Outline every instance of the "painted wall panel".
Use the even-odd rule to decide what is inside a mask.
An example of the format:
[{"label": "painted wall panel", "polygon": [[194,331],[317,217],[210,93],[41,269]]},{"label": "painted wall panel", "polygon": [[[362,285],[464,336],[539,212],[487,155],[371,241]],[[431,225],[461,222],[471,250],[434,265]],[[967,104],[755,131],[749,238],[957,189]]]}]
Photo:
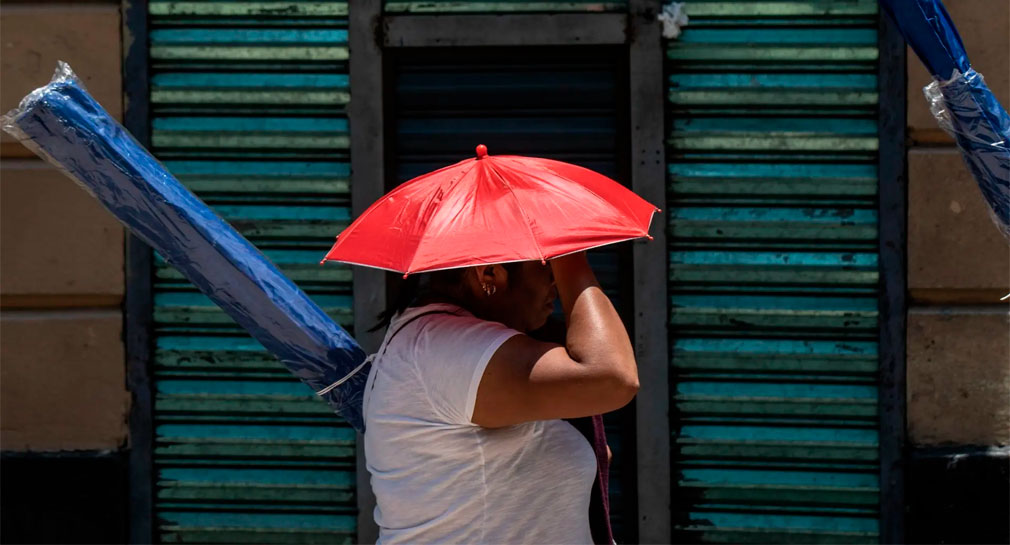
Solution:
[{"label": "painted wall panel", "polygon": [[0,325],[0,389],[2,444],[5,451],[42,451],[118,449],[125,446],[130,397],[125,384],[124,350],[121,339],[122,315],[117,309],[103,310],[68,310],[57,313],[27,310],[21,311],[5,310]]},{"label": "painted wall panel", "polygon": [[[54,3],[43,5],[36,3],[15,4],[5,3],[0,11],[0,32],[3,36],[1,70],[4,76],[0,85],[0,109],[6,112],[15,107],[24,95],[30,91],[49,82],[59,59],[68,62],[83,81],[89,91],[114,118],[122,120],[122,89],[120,12],[118,3],[98,4]],[[31,153],[4,132],[0,138],[0,147],[4,157],[36,157]]]},{"label": "painted wall panel", "polygon": [[1010,316],[1005,306],[995,305],[986,309],[949,307],[914,308],[908,315],[908,375],[907,384],[908,430],[910,442],[919,445],[1010,445],[1010,339],[1007,334],[1010,329]]},{"label": "painted wall panel", "polygon": [[1010,249],[992,219],[975,181],[965,166],[961,153],[954,149],[920,149],[909,150],[908,229],[908,287],[913,298],[926,300],[953,301],[968,303],[995,303],[1010,290]]},{"label": "painted wall panel", "polygon": [[[125,386],[125,359],[121,337],[122,319],[120,308],[124,291],[122,228],[87,193],[3,132],[0,153],[3,157],[0,178],[0,303],[3,307],[2,328],[2,445],[5,453],[21,456],[21,451],[66,451],[116,449],[126,445],[130,398]],[[5,3],[0,7],[0,107],[5,112],[15,107],[27,93],[49,82],[59,59],[70,63],[97,99],[118,119],[122,114],[122,92],[119,3],[81,5],[68,2]],[[46,464],[26,463],[26,467],[42,467]]]},{"label": "painted wall panel", "polygon": [[120,224],[83,190],[63,174],[41,160],[4,160],[2,180],[0,184],[0,228],[4,257],[0,262],[0,288],[5,306],[27,307],[114,306],[121,302],[124,290],[123,259],[124,231]]}]

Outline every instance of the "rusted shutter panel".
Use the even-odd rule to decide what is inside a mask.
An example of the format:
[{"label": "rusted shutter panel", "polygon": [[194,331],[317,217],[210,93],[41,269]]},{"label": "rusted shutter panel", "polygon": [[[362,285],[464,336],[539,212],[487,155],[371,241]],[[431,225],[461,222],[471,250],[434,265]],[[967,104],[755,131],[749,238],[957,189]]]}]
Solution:
[{"label": "rusted shutter panel", "polygon": [[[169,170],[258,247],[346,329],[352,326],[350,270],[334,265],[317,265],[335,236],[349,220],[349,146],[346,107],[349,100],[346,2],[265,1],[261,2],[213,1],[193,2],[151,1],[150,37],[152,149]],[[154,368],[156,445],[155,450],[157,537],[164,542],[235,543],[351,543],[355,536],[355,434],[304,386],[164,261],[156,255]]]},{"label": "rusted shutter panel", "polygon": [[679,39],[667,43],[669,140],[670,305],[675,542],[740,543],[865,543],[879,540],[878,430],[877,75],[877,8],[875,0],[835,0],[711,1],[687,0],[690,22]]}]

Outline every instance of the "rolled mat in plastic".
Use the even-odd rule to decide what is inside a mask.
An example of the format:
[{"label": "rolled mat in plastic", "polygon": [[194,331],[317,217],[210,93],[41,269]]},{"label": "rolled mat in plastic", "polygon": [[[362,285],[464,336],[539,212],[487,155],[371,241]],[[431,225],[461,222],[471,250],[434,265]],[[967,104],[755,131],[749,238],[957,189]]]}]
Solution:
[{"label": "rolled mat in plastic", "polygon": [[266,257],[175,178],[90,96],[68,65],[61,61],[51,82],[27,95],[17,108],[2,117],[3,129],[83,187],[138,237],[160,253],[174,267],[274,355],[356,429],[363,432],[362,399],[368,364],[358,344]]},{"label": "rolled mat in plastic", "polygon": [[881,0],[880,5],[890,16],[905,39],[935,80],[924,88],[924,93],[934,116],[941,127],[953,136],[990,209],[994,221],[1005,236],[1010,239],[1010,116],[986,85],[982,76],[972,68],[960,36],[941,0]]},{"label": "rolled mat in plastic", "polygon": [[984,82],[982,75],[969,68],[965,75],[955,70],[950,80],[936,81],[926,86],[923,90],[933,115],[940,126],[954,138],[969,170],[976,180],[994,221],[1004,236],[1010,239],[1010,116],[995,98]]}]

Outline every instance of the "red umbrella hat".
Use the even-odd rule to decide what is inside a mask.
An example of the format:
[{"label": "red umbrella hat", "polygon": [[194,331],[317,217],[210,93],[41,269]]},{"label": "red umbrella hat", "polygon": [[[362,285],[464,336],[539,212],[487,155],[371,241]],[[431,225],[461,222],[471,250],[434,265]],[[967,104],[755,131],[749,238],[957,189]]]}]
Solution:
[{"label": "red umbrella hat", "polygon": [[551,159],[507,155],[489,156],[485,145],[478,145],[477,156],[412,179],[380,198],[338,236],[337,241],[323,259],[384,269],[406,274],[486,264],[546,259],[622,241],[646,237],[654,213],[660,210],[610,178],[585,168]]}]

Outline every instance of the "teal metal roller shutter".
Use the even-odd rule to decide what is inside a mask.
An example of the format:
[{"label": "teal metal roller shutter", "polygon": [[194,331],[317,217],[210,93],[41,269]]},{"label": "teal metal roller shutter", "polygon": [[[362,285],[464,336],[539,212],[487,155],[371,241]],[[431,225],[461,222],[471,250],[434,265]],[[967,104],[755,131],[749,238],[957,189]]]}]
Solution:
[{"label": "teal metal roller shutter", "polygon": [[[346,2],[223,2],[150,2],[150,37],[152,149],[169,170],[249,239],[345,328],[352,327],[350,270],[331,264],[321,268],[319,261],[350,217]],[[163,542],[212,543],[351,543],[356,533],[355,432],[268,353],[157,255],[154,285],[154,450],[156,535]]]},{"label": "teal metal roller shutter", "polygon": [[878,418],[877,47],[877,8],[875,0],[687,1],[690,23],[679,40],[667,42],[668,108],[668,198],[670,245],[671,398],[674,542],[739,543],[865,543],[879,540]]}]

